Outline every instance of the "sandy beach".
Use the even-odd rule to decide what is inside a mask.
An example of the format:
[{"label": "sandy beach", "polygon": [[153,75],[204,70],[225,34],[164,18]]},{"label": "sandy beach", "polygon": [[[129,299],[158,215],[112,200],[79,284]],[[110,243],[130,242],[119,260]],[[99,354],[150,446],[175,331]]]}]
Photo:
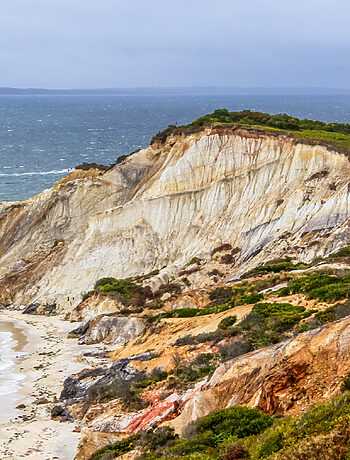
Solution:
[{"label": "sandy beach", "polygon": [[[10,322],[11,331],[15,334],[18,342],[18,349],[26,353],[18,359],[16,372],[20,372],[25,377],[20,383],[20,387],[17,393],[18,400],[14,404],[25,404],[25,409],[15,410],[11,405],[12,399],[6,407],[11,420],[6,423],[0,424],[0,459],[17,459],[23,457],[34,460],[70,460],[74,458],[79,437],[79,432],[74,432],[75,424],[66,422],[62,423],[51,420],[50,411],[54,403],[55,398],[59,397],[66,376],[91,366],[88,360],[81,355],[87,350],[91,351],[92,347],[78,345],[77,339],[67,339],[67,333],[77,325],[55,317],[35,316],[23,315],[20,311],[4,310],[0,312],[0,321]],[[40,398],[45,398],[50,402],[46,404],[34,404]],[[99,347],[94,346],[94,350]]]}]

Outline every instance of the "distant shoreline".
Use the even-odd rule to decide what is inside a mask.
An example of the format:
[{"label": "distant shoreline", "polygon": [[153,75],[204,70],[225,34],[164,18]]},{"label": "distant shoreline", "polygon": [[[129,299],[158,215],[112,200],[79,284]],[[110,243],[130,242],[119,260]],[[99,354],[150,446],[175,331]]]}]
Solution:
[{"label": "distant shoreline", "polygon": [[0,87],[0,96],[75,96],[133,96],[157,96],[166,95],[179,96],[183,95],[194,96],[206,95],[221,96],[227,95],[246,96],[260,96],[265,95],[278,96],[276,95],[291,96],[343,96],[350,95],[350,89],[299,87],[246,87],[222,87],[209,86],[205,87],[161,87],[155,88],[149,87],[95,88],[79,89],[81,88],[69,89],[26,88],[4,87]]}]

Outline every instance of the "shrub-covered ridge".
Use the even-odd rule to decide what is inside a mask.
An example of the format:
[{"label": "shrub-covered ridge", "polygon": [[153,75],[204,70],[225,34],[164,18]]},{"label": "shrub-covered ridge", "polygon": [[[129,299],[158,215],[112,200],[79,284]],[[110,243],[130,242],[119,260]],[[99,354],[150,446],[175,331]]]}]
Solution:
[{"label": "shrub-covered ridge", "polygon": [[328,123],[306,119],[300,119],[283,113],[275,114],[271,114],[246,110],[238,112],[231,112],[226,109],[217,109],[212,113],[201,117],[195,120],[190,124],[182,126],[170,125],[167,129],[156,134],[152,139],[152,143],[165,141],[169,135],[174,134],[193,133],[199,131],[205,127],[216,126],[233,127],[237,127],[241,126],[246,127],[260,128],[271,133],[282,131],[296,138],[307,141],[317,141],[322,144],[329,144],[346,151],[350,153],[350,124],[336,123]]}]

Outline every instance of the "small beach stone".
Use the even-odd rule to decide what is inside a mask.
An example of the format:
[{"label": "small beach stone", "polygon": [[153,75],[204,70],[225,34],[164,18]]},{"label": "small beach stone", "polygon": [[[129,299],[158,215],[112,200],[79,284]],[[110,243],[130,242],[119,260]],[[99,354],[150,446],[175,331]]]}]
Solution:
[{"label": "small beach stone", "polygon": [[26,405],[24,404],[18,404],[20,405],[16,406],[16,409],[25,409],[26,407]]}]

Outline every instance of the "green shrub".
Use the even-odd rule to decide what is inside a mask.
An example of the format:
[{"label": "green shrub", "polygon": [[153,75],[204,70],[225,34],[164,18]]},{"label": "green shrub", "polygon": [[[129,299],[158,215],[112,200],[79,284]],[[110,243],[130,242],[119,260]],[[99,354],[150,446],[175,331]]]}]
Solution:
[{"label": "green shrub", "polygon": [[191,283],[187,277],[184,277],[180,280],[188,287],[192,286],[191,285]]},{"label": "green shrub", "polygon": [[263,443],[259,449],[258,458],[262,458],[260,459],[266,458],[275,453],[280,451],[283,447],[283,436],[280,432],[276,431],[272,431],[272,432]]},{"label": "green shrub", "polygon": [[292,293],[296,293],[300,292],[305,294],[310,299],[318,299],[325,302],[330,302],[350,297],[350,276],[338,277],[331,276],[324,273],[313,273],[313,274],[291,280],[288,286]]},{"label": "green shrub", "polygon": [[187,264],[187,266],[195,264],[200,265],[200,259],[197,257],[192,257],[192,258]]},{"label": "green shrub", "polygon": [[213,306],[222,304],[228,302],[232,297],[233,293],[232,288],[228,287],[220,287],[210,291],[209,296],[210,301],[211,299],[211,305]]},{"label": "green shrub", "polygon": [[[269,455],[278,453],[273,459],[294,460],[307,458],[316,459],[321,458],[325,460],[332,457],[331,453],[327,458],[327,449],[332,438],[326,434],[340,431],[344,421],[348,427],[344,432],[345,438],[347,431],[350,436],[350,394],[347,392],[340,396],[337,396],[328,402],[313,405],[305,412],[293,417],[284,417],[278,420],[261,435],[257,437],[250,443],[249,450],[252,459],[270,458]],[[316,456],[316,443],[323,448],[324,456]],[[334,440],[338,439],[339,445],[344,445],[344,440],[337,435]],[[310,458],[306,454],[309,446],[312,446],[309,451]],[[341,456],[336,458],[347,458]],[[350,438],[348,436],[347,441],[348,443]],[[296,452],[300,452],[299,456]]]},{"label": "green shrub", "polygon": [[350,371],[344,378],[341,386],[341,390],[342,392],[346,391],[350,391]]},{"label": "green shrub", "polygon": [[219,329],[227,329],[231,327],[236,323],[237,317],[234,315],[230,316],[229,316],[220,321],[219,325],[218,326]]},{"label": "green shrub", "polygon": [[106,446],[96,451],[93,455],[89,457],[89,460],[98,460],[108,454],[113,454],[114,458],[124,454],[133,450],[136,442],[140,438],[140,434],[136,434],[127,438]]},{"label": "green shrub", "polygon": [[242,278],[248,278],[253,277],[257,275],[262,275],[270,273],[278,273],[284,271],[290,271],[297,270],[310,267],[308,265],[300,262],[296,264],[293,264],[290,259],[291,258],[287,258],[278,262],[272,263],[265,265],[259,266],[242,275]]},{"label": "green shrub", "polygon": [[169,283],[167,284],[161,284],[156,294],[158,297],[162,297],[165,293],[168,293],[172,295],[177,295],[181,294],[182,290],[181,285],[177,283]]},{"label": "green shrub", "polygon": [[338,283],[336,284],[332,284],[322,287],[314,289],[309,292],[308,293],[307,297],[311,299],[318,299],[325,302],[331,302],[350,297],[350,283],[346,283],[342,284]]},{"label": "green shrub", "polygon": [[[277,135],[282,131],[298,139],[302,139],[308,142],[315,142],[327,145],[332,145],[348,152],[350,145],[350,124],[332,123],[327,124],[323,122],[305,119],[303,120],[284,114],[270,114],[245,110],[238,112],[230,112],[226,109],[217,109],[213,113],[205,115],[195,120],[190,125],[180,126],[171,125],[165,130],[157,133],[151,140],[151,144],[157,142],[164,143],[170,135],[177,134],[188,134],[200,131],[206,126],[216,126],[231,127],[235,128],[241,126],[270,133],[272,135]],[[320,171],[316,178],[324,177],[324,172]]]},{"label": "green shrub", "polygon": [[134,387],[137,389],[143,389],[154,384],[164,380],[166,380],[169,375],[169,373],[165,371],[160,370],[162,369],[155,368],[147,377],[147,378],[139,380],[134,383]]},{"label": "green shrub", "polygon": [[239,406],[237,406],[215,411],[199,420],[197,426],[197,431],[198,435],[211,432],[216,434],[215,435],[214,441],[217,446],[220,437],[223,438],[220,442],[230,436],[235,436],[238,438],[244,438],[261,433],[263,431],[273,423],[273,419],[269,415],[261,413],[258,410]]},{"label": "green shrub", "polygon": [[104,295],[119,295],[122,301],[127,304],[131,304],[137,306],[143,306],[147,298],[148,299],[153,299],[153,294],[149,286],[143,287],[135,283],[129,279],[116,279],[112,277],[106,277],[97,281],[95,285],[95,290],[100,293]]},{"label": "green shrub", "polygon": [[306,316],[305,312],[305,308],[301,306],[295,306],[291,304],[287,303],[258,303],[253,307],[253,311],[264,316],[266,318],[274,316],[295,317],[302,318]]},{"label": "green shrub", "polygon": [[161,313],[158,316],[158,318],[185,318],[220,313],[232,308],[232,306],[228,304],[224,304],[226,305],[222,305],[211,307],[207,307],[203,309],[195,308],[184,308],[171,310],[167,312]]},{"label": "green shrub", "polygon": [[166,426],[162,426],[152,430],[152,429],[145,432],[141,433],[140,440],[140,444],[144,450],[152,451],[150,452],[158,451],[162,448],[167,447],[173,443],[179,437],[175,433],[173,428]]},{"label": "green shrub", "polygon": [[211,341],[217,342],[221,340],[226,336],[223,330],[215,330],[217,331],[207,333],[203,333],[196,336],[187,335],[182,337],[179,337],[174,344],[175,346],[196,345],[206,342]]},{"label": "green shrub", "polygon": [[222,360],[224,362],[250,352],[252,348],[251,344],[244,340],[235,340],[235,341],[224,343],[226,344],[220,344],[218,348],[219,348],[219,352]]},{"label": "green shrub", "polygon": [[235,305],[254,304],[258,302],[264,298],[263,294],[255,293],[251,293],[253,294],[248,294],[241,297],[235,302]]},{"label": "green shrub", "polygon": [[288,286],[284,287],[278,290],[276,293],[279,297],[288,296],[290,294],[290,290]]},{"label": "green shrub", "polygon": [[202,379],[206,376],[213,374],[216,368],[216,364],[217,356],[213,353],[207,353],[199,355],[195,359],[190,362],[186,360],[177,353],[173,356],[174,372],[175,377],[177,378],[179,382],[194,382]]}]

